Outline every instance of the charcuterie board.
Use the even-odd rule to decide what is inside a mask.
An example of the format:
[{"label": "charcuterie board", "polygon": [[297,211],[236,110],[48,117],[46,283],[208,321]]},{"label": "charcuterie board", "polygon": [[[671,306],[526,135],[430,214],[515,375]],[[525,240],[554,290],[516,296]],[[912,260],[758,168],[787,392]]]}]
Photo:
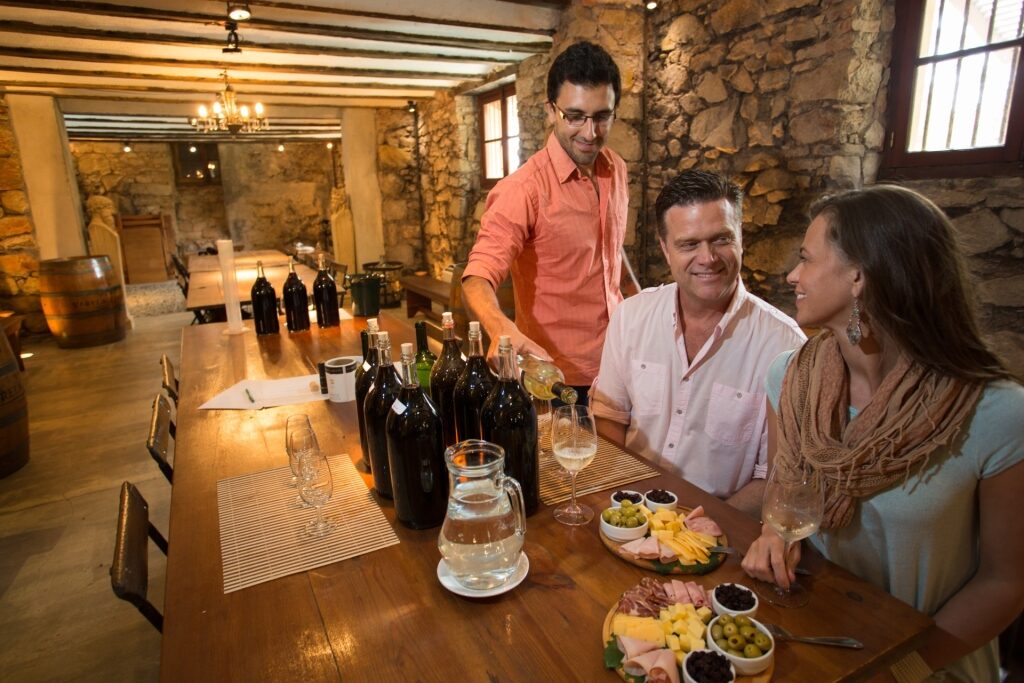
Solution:
[{"label": "charcuterie board", "polygon": [[[677,556],[672,562],[666,563],[659,560],[632,557],[622,553],[619,549],[627,543],[613,540],[604,534],[603,531],[599,531],[601,539],[607,549],[624,561],[639,567],[665,575],[701,575],[709,573],[718,567],[724,562],[725,556],[721,553],[710,553],[707,562],[685,562]],[[724,534],[716,536],[716,544],[722,546],[728,545],[728,537]],[[675,510],[682,517],[692,512],[690,508],[680,507]],[[652,531],[648,531],[646,538],[651,537]]]}]

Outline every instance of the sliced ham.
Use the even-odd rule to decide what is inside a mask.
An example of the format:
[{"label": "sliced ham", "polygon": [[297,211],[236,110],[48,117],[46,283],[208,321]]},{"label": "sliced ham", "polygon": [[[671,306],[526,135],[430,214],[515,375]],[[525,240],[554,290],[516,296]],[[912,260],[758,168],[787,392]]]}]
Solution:
[{"label": "sliced ham", "polygon": [[707,604],[706,594],[703,588],[694,582],[690,581],[685,583],[685,586],[691,601],[695,608],[699,608]]},{"label": "sliced ham", "polygon": [[722,531],[718,524],[710,518],[705,516],[701,516],[685,522],[687,528],[694,532],[706,534],[713,537],[717,537],[722,535]]},{"label": "sliced ham", "polygon": [[661,555],[660,545],[657,538],[652,536],[652,537],[645,538],[643,544],[639,547],[638,556],[643,559],[658,559]]},{"label": "sliced ham", "polygon": [[688,604],[692,603],[685,582],[674,578],[671,582],[671,589],[675,599],[675,604]]},{"label": "sliced ham", "polygon": [[619,546],[619,553],[635,559],[639,559],[639,551],[646,539],[644,538],[639,538]]},{"label": "sliced ham", "polygon": [[635,676],[646,676],[647,683],[679,683],[679,676],[674,653],[668,649],[657,649],[623,661],[623,668],[626,673]]},{"label": "sliced ham", "polygon": [[645,640],[618,635],[617,640],[619,649],[623,654],[625,660],[631,660],[645,653],[658,649],[658,645]]},{"label": "sliced ham", "polygon": [[678,559],[674,551],[666,545],[659,543],[660,555],[659,560],[665,564],[669,564]]},{"label": "sliced ham", "polygon": [[695,508],[684,518],[684,522],[688,522],[692,519],[698,517],[704,516],[704,508],[700,505]]}]

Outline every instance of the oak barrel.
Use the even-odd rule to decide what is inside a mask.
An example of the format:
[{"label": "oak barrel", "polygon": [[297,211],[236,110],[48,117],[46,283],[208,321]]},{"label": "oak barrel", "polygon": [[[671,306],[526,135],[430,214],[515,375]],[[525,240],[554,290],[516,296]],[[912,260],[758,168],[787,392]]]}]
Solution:
[{"label": "oak barrel", "polygon": [[61,348],[75,348],[107,344],[123,339],[126,333],[126,313],[123,290],[107,255],[44,260],[40,262],[40,292],[42,308],[50,330]]},{"label": "oak barrel", "polygon": [[24,466],[29,461],[29,433],[27,403],[24,388],[21,382],[17,360],[5,336],[0,335],[0,478],[6,477]]},{"label": "oak barrel", "polygon": [[[448,309],[452,312],[457,336],[463,339],[467,338],[468,330],[469,312],[464,299],[462,285],[462,278],[467,262],[456,263],[452,274],[449,305]],[[499,305],[503,313],[511,320],[515,321],[515,303],[514,292],[511,278],[509,277],[501,284],[496,293]],[[483,337],[485,353],[489,345],[490,341],[485,331]]]}]

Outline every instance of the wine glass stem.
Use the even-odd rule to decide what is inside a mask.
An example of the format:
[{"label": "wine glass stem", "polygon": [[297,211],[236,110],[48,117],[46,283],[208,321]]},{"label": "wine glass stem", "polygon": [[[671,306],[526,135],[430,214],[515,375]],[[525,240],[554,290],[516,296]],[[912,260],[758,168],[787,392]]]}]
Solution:
[{"label": "wine glass stem", "polygon": [[[787,562],[787,571],[789,570],[788,563],[792,546],[799,541],[786,541],[784,549],[784,561]],[[776,592],[780,595],[786,595],[790,592],[789,588],[784,589],[777,585],[776,586]],[[795,581],[790,583],[790,587],[795,584]]]},{"label": "wine glass stem", "polygon": [[570,509],[574,511],[578,510],[578,506],[576,498],[576,478],[578,473],[575,471],[570,471],[571,489],[571,502]]},{"label": "wine glass stem", "polygon": [[317,520],[316,520],[318,528],[323,526],[324,522],[322,516],[322,507],[318,505],[315,507],[317,515]]}]

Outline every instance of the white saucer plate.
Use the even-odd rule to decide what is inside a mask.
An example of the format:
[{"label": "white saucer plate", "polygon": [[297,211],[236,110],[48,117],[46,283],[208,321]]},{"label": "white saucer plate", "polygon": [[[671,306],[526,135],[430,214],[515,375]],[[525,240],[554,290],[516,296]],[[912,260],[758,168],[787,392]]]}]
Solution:
[{"label": "white saucer plate", "polygon": [[454,578],[446,562],[443,558],[439,561],[437,569],[437,576],[442,586],[454,593],[465,597],[476,598],[485,598],[500,595],[510,591],[518,586],[527,576],[529,569],[529,560],[526,554],[522,552],[513,574],[505,584],[491,589],[482,590],[465,587]]}]

